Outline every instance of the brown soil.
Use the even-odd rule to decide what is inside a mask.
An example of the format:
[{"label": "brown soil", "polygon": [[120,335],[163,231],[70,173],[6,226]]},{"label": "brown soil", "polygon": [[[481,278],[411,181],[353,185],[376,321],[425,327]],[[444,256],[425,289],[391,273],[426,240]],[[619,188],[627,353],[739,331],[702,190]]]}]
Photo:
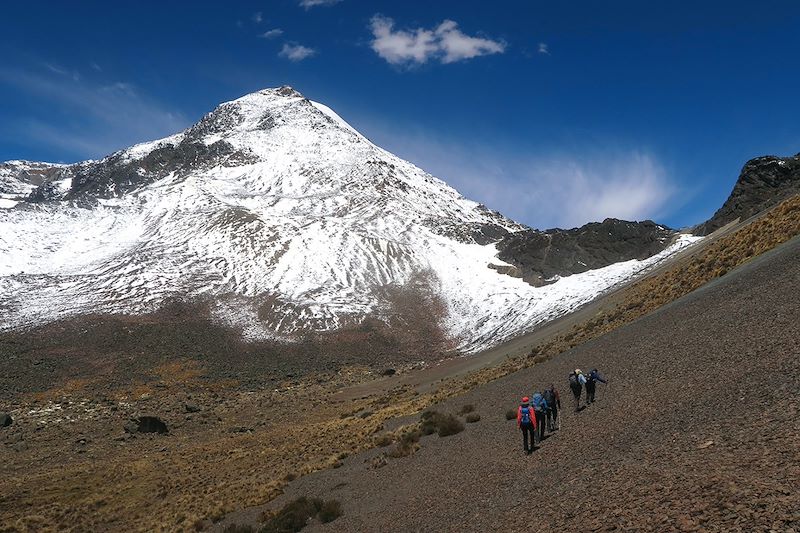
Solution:
[{"label": "brown soil", "polygon": [[[376,450],[347,459],[340,468],[319,472],[293,482],[273,506],[303,494],[340,500],[344,515],[328,525],[312,524],[307,531],[797,531],[800,527],[800,326],[800,242],[798,238],[656,312],[552,359],[472,390],[435,407],[441,411],[455,413],[465,404],[473,404],[482,419],[461,433],[447,438],[422,437],[417,453],[377,464],[372,458],[384,452]],[[532,456],[522,454],[520,434],[504,414],[522,396],[553,381],[561,386],[565,408],[573,403],[564,382],[570,369],[600,367],[609,379],[608,386],[599,385],[599,401],[577,414],[567,407],[561,429],[550,436]],[[253,514],[241,513],[221,523],[246,520]]]}]

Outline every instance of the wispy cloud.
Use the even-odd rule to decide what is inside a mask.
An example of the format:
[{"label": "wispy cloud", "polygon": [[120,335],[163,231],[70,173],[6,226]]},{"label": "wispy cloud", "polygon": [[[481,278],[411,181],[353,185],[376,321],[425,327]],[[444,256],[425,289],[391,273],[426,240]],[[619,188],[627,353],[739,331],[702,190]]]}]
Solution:
[{"label": "wispy cloud", "polygon": [[256,24],[260,24],[263,20],[263,16],[262,12],[257,12],[252,15],[251,20]]},{"label": "wispy cloud", "polygon": [[539,54],[550,55],[552,55],[550,53],[548,44],[544,43],[545,42],[540,42],[538,45],[538,50],[537,50]]},{"label": "wispy cloud", "polygon": [[373,50],[382,58],[394,65],[423,64],[431,60],[437,60],[443,63],[452,63],[480,56],[503,53],[507,46],[503,41],[467,35],[460,30],[457,23],[451,20],[446,20],[433,29],[418,28],[409,30],[395,30],[395,24],[393,19],[380,15],[374,15],[369,24],[374,38],[371,44]]},{"label": "wispy cloud", "polygon": [[52,73],[71,78],[75,81],[80,81],[80,74],[75,70],[69,70],[65,68],[55,64],[49,63],[43,63],[44,67]]},{"label": "wispy cloud", "polygon": [[294,62],[298,62],[313,56],[317,53],[314,49],[295,43],[284,43],[282,48],[278,54],[280,56],[288,59]]},{"label": "wispy cloud", "polygon": [[299,5],[305,9],[308,10],[314,7],[321,6],[330,6],[341,2],[343,0],[300,0]]},{"label": "wispy cloud", "polygon": [[98,157],[142,141],[160,138],[184,129],[190,123],[181,113],[170,110],[143,95],[131,83],[117,82],[97,84],[72,75],[73,70],[47,64],[44,71],[0,68],[0,83],[22,91],[39,99],[41,114],[9,121],[0,127],[0,135],[20,141],[58,148],[76,158]]},{"label": "wispy cloud", "polygon": [[468,197],[519,221],[540,229],[555,227],[569,228],[610,217],[631,220],[658,219],[669,214],[680,191],[657,157],[643,150],[596,149],[574,153],[562,153],[547,155],[515,152],[438,140],[427,135],[401,136],[385,131],[378,131],[375,140],[391,151],[411,161],[432,174],[442,179]]},{"label": "wispy cloud", "polygon": [[283,35],[284,31],[283,30],[279,28],[275,28],[267,31],[261,34],[260,37],[266,39],[273,39]]}]

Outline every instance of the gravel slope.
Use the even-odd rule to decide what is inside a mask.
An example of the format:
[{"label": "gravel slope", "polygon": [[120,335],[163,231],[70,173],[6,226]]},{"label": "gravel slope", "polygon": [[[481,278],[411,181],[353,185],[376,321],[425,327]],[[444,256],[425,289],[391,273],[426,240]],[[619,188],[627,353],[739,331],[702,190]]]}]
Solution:
[{"label": "gravel slope", "polygon": [[[601,531],[605,530],[642,531],[800,531],[800,311],[800,238],[794,240],[647,317],[542,364],[491,383],[442,405],[440,410],[455,411],[463,404],[473,403],[483,419],[455,437],[424,437],[421,449],[409,458],[391,459],[384,468],[372,468],[368,460],[381,449],[347,459],[342,467],[298,479],[272,506],[278,506],[302,494],[340,499],[345,515],[328,525],[312,524],[308,531]],[[554,380],[567,397],[566,374],[575,366],[587,369],[597,365],[612,380],[607,387],[599,386],[599,402],[578,414],[567,412],[562,430],[551,436],[533,456],[523,456],[518,431],[503,416],[506,409],[515,407],[519,396]],[[229,518],[242,521],[247,513]]]}]

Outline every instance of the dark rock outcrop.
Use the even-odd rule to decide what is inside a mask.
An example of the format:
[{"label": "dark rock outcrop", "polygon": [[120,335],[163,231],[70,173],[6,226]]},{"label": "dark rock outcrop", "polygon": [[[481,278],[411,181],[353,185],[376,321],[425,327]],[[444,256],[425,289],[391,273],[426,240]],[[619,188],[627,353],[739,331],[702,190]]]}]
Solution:
[{"label": "dark rock outcrop", "polygon": [[796,194],[800,194],[800,153],[792,157],[765,156],[752,159],[745,164],[731,194],[721,208],[707,221],[694,228],[694,233],[698,235],[707,235],[731,222],[739,219],[744,220],[765,210]]},{"label": "dark rock outcrop", "polygon": [[10,161],[0,163],[0,194],[19,194],[33,187],[38,187],[46,183],[52,183],[51,187],[55,186],[53,182],[71,177],[70,167],[49,163],[25,161]]},{"label": "dark rock outcrop", "polygon": [[668,246],[675,231],[651,221],[631,222],[615,219],[607,219],[600,223],[590,223],[578,228],[568,230],[556,229],[544,231],[529,230],[508,234],[498,243],[499,259],[514,265],[514,269],[495,267],[502,272],[522,277],[527,282],[536,285],[546,284],[549,278],[573,274],[604,267],[617,262],[635,259],[644,259],[660,252]]},{"label": "dark rock outcrop", "polygon": [[126,159],[124,154],[116,154],[78,170],[72,182],[72,187],[66,198],[73,199],[81,197],[106,198],[119,196],[173,173],[179,176],[203,168],[215,165],[233,165],[245,163],[248,158],[245,154],[238,152],[226,141],[218,141],[210,145],[199,142],[182,142],[176,145],[165,145],[150,152],[141,159]]},{"label": "dark rock outcrop", "polygon": [[124,426],[123,428],[126,433],[155,433],[164,434],[168,433],[168,427],[161,419],[155,416],[141,416],[137,418],[129,420]]},{"label": "dark rock outcrop", "polygon": [[7,427],[13,424],[13,419],[9,414],[2,412],[0,412],[0,427]]}]

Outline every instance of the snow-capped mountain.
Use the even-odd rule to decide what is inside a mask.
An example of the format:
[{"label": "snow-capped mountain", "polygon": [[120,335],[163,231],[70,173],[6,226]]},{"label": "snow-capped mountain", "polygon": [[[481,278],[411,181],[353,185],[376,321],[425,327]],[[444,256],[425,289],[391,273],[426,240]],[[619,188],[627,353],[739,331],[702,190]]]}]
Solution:
[{"label": "snow-capped mountain", "polygon": [[515,266],[498,259],[498,243],[506,237],[533,231],[464,197],[440,180],[371,143],[326,106],[308,100],[289,87],[259,91],[223,104],[186,131],[162,140],[137,145],[99,160],[67,165],[11,161],[0,166],[0,329],[23,328],[86,313],[144,313],[156,310],[171,298],[211,301],[213,319],[241,328],[247,338],[289,339],[307,330],[334,330],[373,317],[387,321],[393,311],[386,291],[420,284],[444,305],[440,325],[463,353],[476,351],[499,343],[580,306],[693,242],[694,237],[676,236],[662,228],[660,253],[534,284],[513,275]]}]

